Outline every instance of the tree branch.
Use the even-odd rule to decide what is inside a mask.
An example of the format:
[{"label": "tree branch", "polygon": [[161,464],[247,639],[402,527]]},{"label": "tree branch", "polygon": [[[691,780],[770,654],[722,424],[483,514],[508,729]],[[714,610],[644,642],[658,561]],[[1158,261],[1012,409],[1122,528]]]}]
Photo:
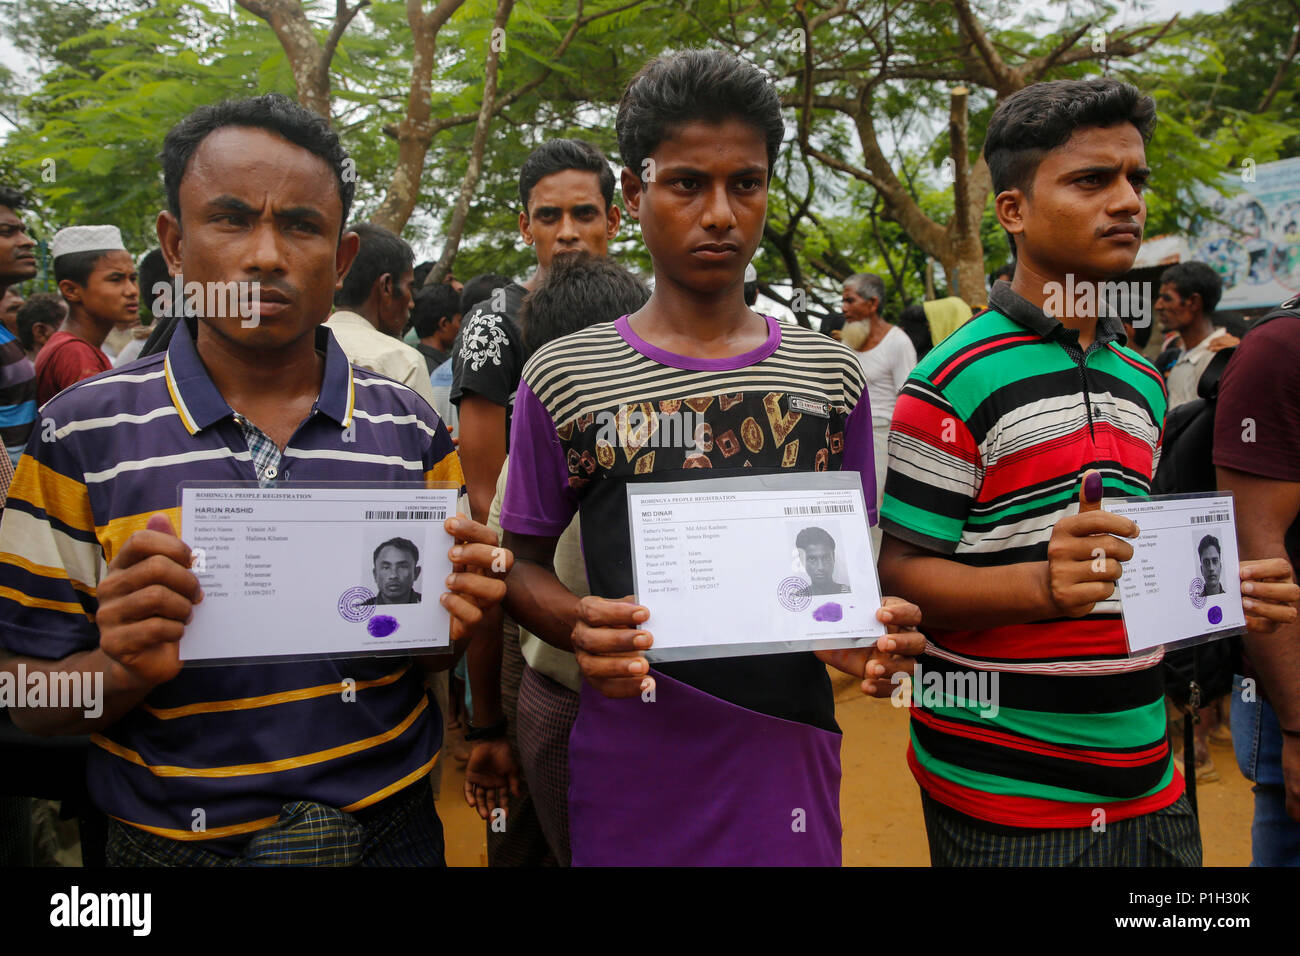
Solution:
[{"label": "tree branch", "polygon": [[[1259,114],[1266,111],[1271,105],[1274,98],[1281,88],[1285,76],[1290,66],[1300,51],[1300,23],[1298,21],[1287,52],[1279,64],[1274,78],[1256,110]],[[1297,20],[1300,21],[1300,5],[1293,1],[1291,5],[1297,16]]]},{"label": "tree branch", "polygon": [[493,118],[500,56],[500,49],[495,40],[498,30],[503,30],[516,0],[498,0],[493,32],[494,39],[489,46],[482,103],[476,125],[470,160],[461,184],[458,197],[448,229],[442,253],[426,278],[426,285],[442,283],[449,273],[460,243],[474,189],[481,174],[488,131]]}]

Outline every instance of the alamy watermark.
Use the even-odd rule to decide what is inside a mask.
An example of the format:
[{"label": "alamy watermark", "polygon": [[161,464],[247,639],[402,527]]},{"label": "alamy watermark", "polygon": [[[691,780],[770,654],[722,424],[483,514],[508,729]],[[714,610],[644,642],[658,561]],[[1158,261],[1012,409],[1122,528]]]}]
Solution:
[{"label": "alamy watermark", "polygon": [[87,672],[75,671],[48,673],[42,670],[28,670],[27,664],[19,662],[13,672],[0,670],[0,707],[15,708],[35,708],[80,709],[86,719],[98,719],[103,713],[104,694],[103,689],[104,676],[102,672]]},{"label": "alamy watermark", "polygon": [[225,318],[239,317],[243,328],[255,328],[260,324],[261,284],[257,281],[201,282],[194,281],[186,282],[179,273],[170,280],[157,282],[150,291],[153,297],[151,311],[155,316],[174,314],[186,317]]},{"label": "alamy watermark", "polygon": [[900,671],[893,674],[890,681],[896,686],[891,693],[891,703],[896,707],[910,707],[917,704],[929,710],[945,707],[964,707],[977,711],[981,718],[994,719],[999,713],[999,671],[972,670],[944,672],[924,669],[917,661],[912,676]]},{"label": "alamy watermark", "polygon": [[648,448],[677,448],[711,450],[713,437],[711,427],[703,416],[687,408],[668,411],[652,406],[629,406],[621,403],[616,412],[604,410],[596,414],[595,421],[597,427],[596,446]]},{"label": "alamy watermark", "polygon": [[1117,281],[1097,282],[1090,280],[1077,280],[1073,274],[1067,274],[1065,283],[1049,282],[1042,287],[1046,297],[1042,309],[1047,315],[1059,318],[1091,317],[1109,315],[1130,323],[1135,328],[1144,328],[1151,324],[1153,309],[1153,283],[1143,281]]}]

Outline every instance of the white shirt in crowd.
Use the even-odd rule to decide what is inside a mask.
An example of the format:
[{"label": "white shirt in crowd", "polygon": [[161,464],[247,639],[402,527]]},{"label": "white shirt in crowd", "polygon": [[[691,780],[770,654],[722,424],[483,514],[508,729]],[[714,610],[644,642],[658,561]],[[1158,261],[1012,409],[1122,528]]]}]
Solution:
[{"label": "white shirt in crowd", "polygon": [[1215,329],[1193,349],[1185,350],[1171,369],[1167,377],[1168,409],[1172,411],[1176,407],[1197,398],[1197,387],[1200,377],[1213,353],[1209,349],[1210,342],[1226,334],[1228,330],[1220,327]]},{"label": "white shirt in crowd", "polygon": [[[888,435],[898,393],[918,361],[911,339],[899,328],[893,325],[875,347],[866,351],[854,351],[864,372],[872,419],[873,445],[877,508],[882,503],[888,464]],[[878,559],[881,543],[881,532],[877,524],[871,531],[874,552]]]},{"label": "white shirt in crowd", "polygon": [[411,346],[378,330],[364,316],[348,311],[335,311],[324,324],[329,328],[351,363],[394,379],[412,388],[433,407],[435,400],[426,363],[423,356]]}]

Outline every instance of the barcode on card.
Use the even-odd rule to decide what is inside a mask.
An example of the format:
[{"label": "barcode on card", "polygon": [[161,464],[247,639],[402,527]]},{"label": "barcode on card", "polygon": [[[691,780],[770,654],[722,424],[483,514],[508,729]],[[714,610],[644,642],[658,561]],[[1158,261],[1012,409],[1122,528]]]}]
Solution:
[{"label": "barcode on card", "polygon": [[1210,524],[1226,522],[1230,516],[1225,512],[1219,512],[1206,515],[1192,517],[1191,523],[1195,525],[1200,524]]},{"label": "barcode on card", "polygon": [[439,509],[435,510],[401,511],[365,511],[365,520],[409,520],[420,521],[443,520],[447,517],[445,510]]},{"label": "barcode on card", "polygon": [[853,505],[843,505],[827,504],[825,505],[814,505],[786,506],[784,510],[785,516],[800,516],[839,513],[851,513],[855,510]]}]

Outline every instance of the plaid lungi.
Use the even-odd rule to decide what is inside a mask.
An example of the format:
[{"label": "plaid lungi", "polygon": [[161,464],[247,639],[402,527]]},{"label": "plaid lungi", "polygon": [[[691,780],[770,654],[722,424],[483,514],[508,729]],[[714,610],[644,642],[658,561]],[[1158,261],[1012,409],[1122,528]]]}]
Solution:
[{"label": "plaid lungi", "polygon": [[443,829],[437,813],[428,776],[375,805],[352,814],[306,800],[283,805],[278,822],[254,835],[238,856],[225,856],[204,848],[201,844],[173,840],[110,819],[106,855],[109,866],[187,866],[191,867],[274,866],[445,866]]},{"label": "plaid lungi", "polygon": [[529,781],[534,804],[541,826],[552,851],[561,866],[569,866],[571,859],[569,836],[568,794],[570,778],[569,767],[569,737],[578,713],[580,695],[525,664],[518,697],[518,750]]},{"label": "plaid lungi", "polygon": [[[487,825],[487,853],[490,867],[523,867],[556,866],[557,862],[550,849],[529,790],[527,772],[525,768],[520,774],[520,796],[510,795],[504,831],[495,830],[490,815]],[[506,615],[503,624],[501,678],[502,710],[507,720],[507,736],[516,762],[524,768],[519,747],[518,704],[520,683],[526,665],[519,645],[518,624]]]},{"label": "plaid lungi", "polygon": [[961,813],[935,800],[922,790],[921,795],[932,866],[1060,866],[1201,867],[1202,848],[1198,822],[1185,794],[1169,807],[1147,814],[1108,823],[1099,831],[1090,827],[1078,828],[1022,829],[991,824]]}]

